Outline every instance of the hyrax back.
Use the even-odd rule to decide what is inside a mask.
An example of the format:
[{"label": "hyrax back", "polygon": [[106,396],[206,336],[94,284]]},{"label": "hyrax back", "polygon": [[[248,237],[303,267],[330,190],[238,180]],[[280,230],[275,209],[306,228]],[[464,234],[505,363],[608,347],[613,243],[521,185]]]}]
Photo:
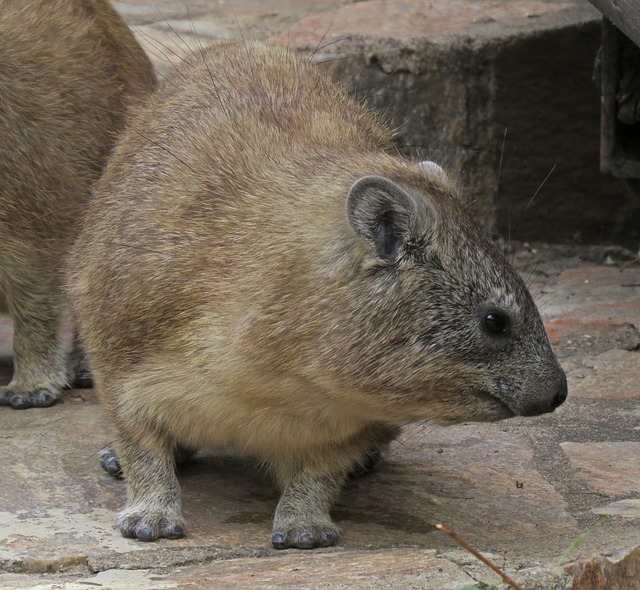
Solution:
[{"label": "hyrax back", "polygon": [[67,381],[67,363],[58,340],[61,300],[62,262],[74,237],[78,221],[84,212],[91,185],[99,176],[119,129],[123,126],[125,111],[154,87],[154,76],[150,62],[126,25],[105,0],[0,0],[0,287],[14,323],[14,376],[9,386],[0,388],[0,404],[20,408],[52,405]]},{"label": "hyrax back", "polygon": [[100,182],[72,256],[69,285],[99,391],[117,426],[120,458],[128,484],[128,505],[118,516],[123,535],[147,540],[184,534],[173,454],[178,449],[230,445],[256,456],[273,469],[284,491],[274,518],[273,546],[307,548],[332,544],[339,533],[328,513],[347,473],[372,450],[389,441],[403,424],[424,418],[447,424],[470,420],[492,420],[551,411],[566,397],[566,378],[549,346],[540,317],[522,281],[470,220],[446,175],[436,165],[411,163],[395,155],[390,130],[307,60],[285,49],[254,44],[226,44],[208,49],[181,66],[150,100],[124,134]]}]

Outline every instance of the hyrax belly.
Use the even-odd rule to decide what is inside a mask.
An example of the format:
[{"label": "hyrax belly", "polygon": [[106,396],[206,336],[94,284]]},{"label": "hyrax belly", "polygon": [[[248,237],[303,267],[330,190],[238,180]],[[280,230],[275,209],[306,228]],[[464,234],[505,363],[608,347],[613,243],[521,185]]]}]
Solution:
[{"label": "hyrax belly", "polygon": [[445,424],[471,420],[489,421],[553,411],[566,398],[566,379],[550,347],[535,305],[520,278],[471,220],[446,174],[437,165],[406,161],[395,154],[391,130],[305,58],[280,47],[229,43],[210,48],[181,65],[150,99],[124,133],[98,186],[72,254],[69,287],[99,391],[118,428],[118,451],[127,482],[128,503],[118,518],[123,535],[146,540],[184,535],[174,455],[180,449],[228,443],[259,458],[274,472],[283,491],[274,520],[272,542],[276,548],[327,546],[340,534],[328,513],[347,475],[388,443],[403,424],[424,418]]},{"label": "hyrax belly", "polygon": [[[14,324],[14,374],[9,386],[0,388],[0,404],[19,408],[53,405],[72,372],[58,338],[61,308],[63,264],[89,197],[91,185],[99,176],[116,136],[123,125],[126,109],[154,87],[154,77],[150,63],[125,24],[105,0],[0,0],[0,285]],[[80,359],[75,350],[71,358]]]}]

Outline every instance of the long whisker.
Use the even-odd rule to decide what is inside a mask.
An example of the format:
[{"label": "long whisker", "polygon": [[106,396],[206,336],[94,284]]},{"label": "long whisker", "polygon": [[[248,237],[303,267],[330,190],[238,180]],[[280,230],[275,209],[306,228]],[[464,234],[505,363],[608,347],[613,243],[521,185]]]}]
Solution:
[{"label": "long whisker", "polygon": [[539,186],[529,201],[523,212],[521,217],[525,215],[529,208],[532,204],[534,200],[544,185],[555,170],[557,166],[557,161],[551,169]]}]

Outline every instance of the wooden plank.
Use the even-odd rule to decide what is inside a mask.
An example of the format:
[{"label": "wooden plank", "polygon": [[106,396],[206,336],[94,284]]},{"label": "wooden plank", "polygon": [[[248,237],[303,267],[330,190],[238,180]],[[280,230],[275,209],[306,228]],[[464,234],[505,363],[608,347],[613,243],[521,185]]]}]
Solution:
[{"label": "wooden plank", "polygon": [[623,32],[628,37],[640,47],[640,2],[637,0],[588,0]]}]

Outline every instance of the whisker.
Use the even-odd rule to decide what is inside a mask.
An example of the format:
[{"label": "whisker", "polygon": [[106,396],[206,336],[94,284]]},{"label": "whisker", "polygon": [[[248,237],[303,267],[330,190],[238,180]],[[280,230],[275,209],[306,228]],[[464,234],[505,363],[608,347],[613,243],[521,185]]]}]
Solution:
[{"label": "whisker", "polygon": [[187,9],[187,13],[191,28],[195,37],[199,48],[200,56],[206,68],[216,97],[221,108],[228,118],[229,114],[223,101],[218,87],[216,83],[211,69],[205,55],[204,47],[201,41],[200,36],[195,27],[188,6]]},{"label": "whisker", "polygon": [[353,35],[350,35],[342,37],[329,42],[321,46],[317,49],[317,51],[321,51],[326,48],[332,45],[345,41],[353,39],[354,37]]},{"label": "whisker", "polygon": [[237,25],[239,34],[241,39],[244,45],[245,44],[246,46],[246,40],[240,23],[236,11],[235,13],[235,8],[232,8],[233,13],[235,21]]},{"label": "whisker", "polygon": [[116,441],[115,439],[114,439],[102,447],[97,450],[96,452],[92,453],[84,458],[84,460],[87,460],[93,457],[94,457],[104,450],[105,450],[112,446]]},{"label": "whisker", "polygon": [[312,60],[316,54],[320,49],[324,40],[328,34],[332,27],[334,22],[332,18],[331,24],[330,22],[329,26],[322,36],[315,49],[307,59]]},{"label": "whisker", "polygon": [[557,166],[557,161],[551,169],[539,186],[525,208],[521,216],[522,217],[525,215],[529,208],[540,191],[549,178],[555,170]]},{"label": "whisker", "polygon": [[188,164],[180,158],[164,145],[152,139],[141,132],[132,126],[127,124],[127,128],[130,129],[157,147],[163,150],[170,155],[187,168],[196,175],[196,171]]},{"label": "whisker", "polygon": [[[179,71],[176,65],[171,59],[168,54],[171,53],[183,63],[186,61],[182,56],[168,46],[139,28],[136,28],[137,32],[141,35],[152,45],[153,49],[157,52],[156,57],[161,57],[167,62],[175,69]],[[164,53],[156,44],[160,45],[164,49],[169,53]]]},{"label": "whisker", "polygon": [[[186,53],[190,53],[195,56],[195,54],[191,47],[169,22],[164,15],[154,0],[152,2],[158,13],[162,18],[164,22],[172,33],[180,40],[186,49]],[[172,38],[167,35],[167,36],[170,40]],[[187,8],[188,11],[188,5]]]}]

